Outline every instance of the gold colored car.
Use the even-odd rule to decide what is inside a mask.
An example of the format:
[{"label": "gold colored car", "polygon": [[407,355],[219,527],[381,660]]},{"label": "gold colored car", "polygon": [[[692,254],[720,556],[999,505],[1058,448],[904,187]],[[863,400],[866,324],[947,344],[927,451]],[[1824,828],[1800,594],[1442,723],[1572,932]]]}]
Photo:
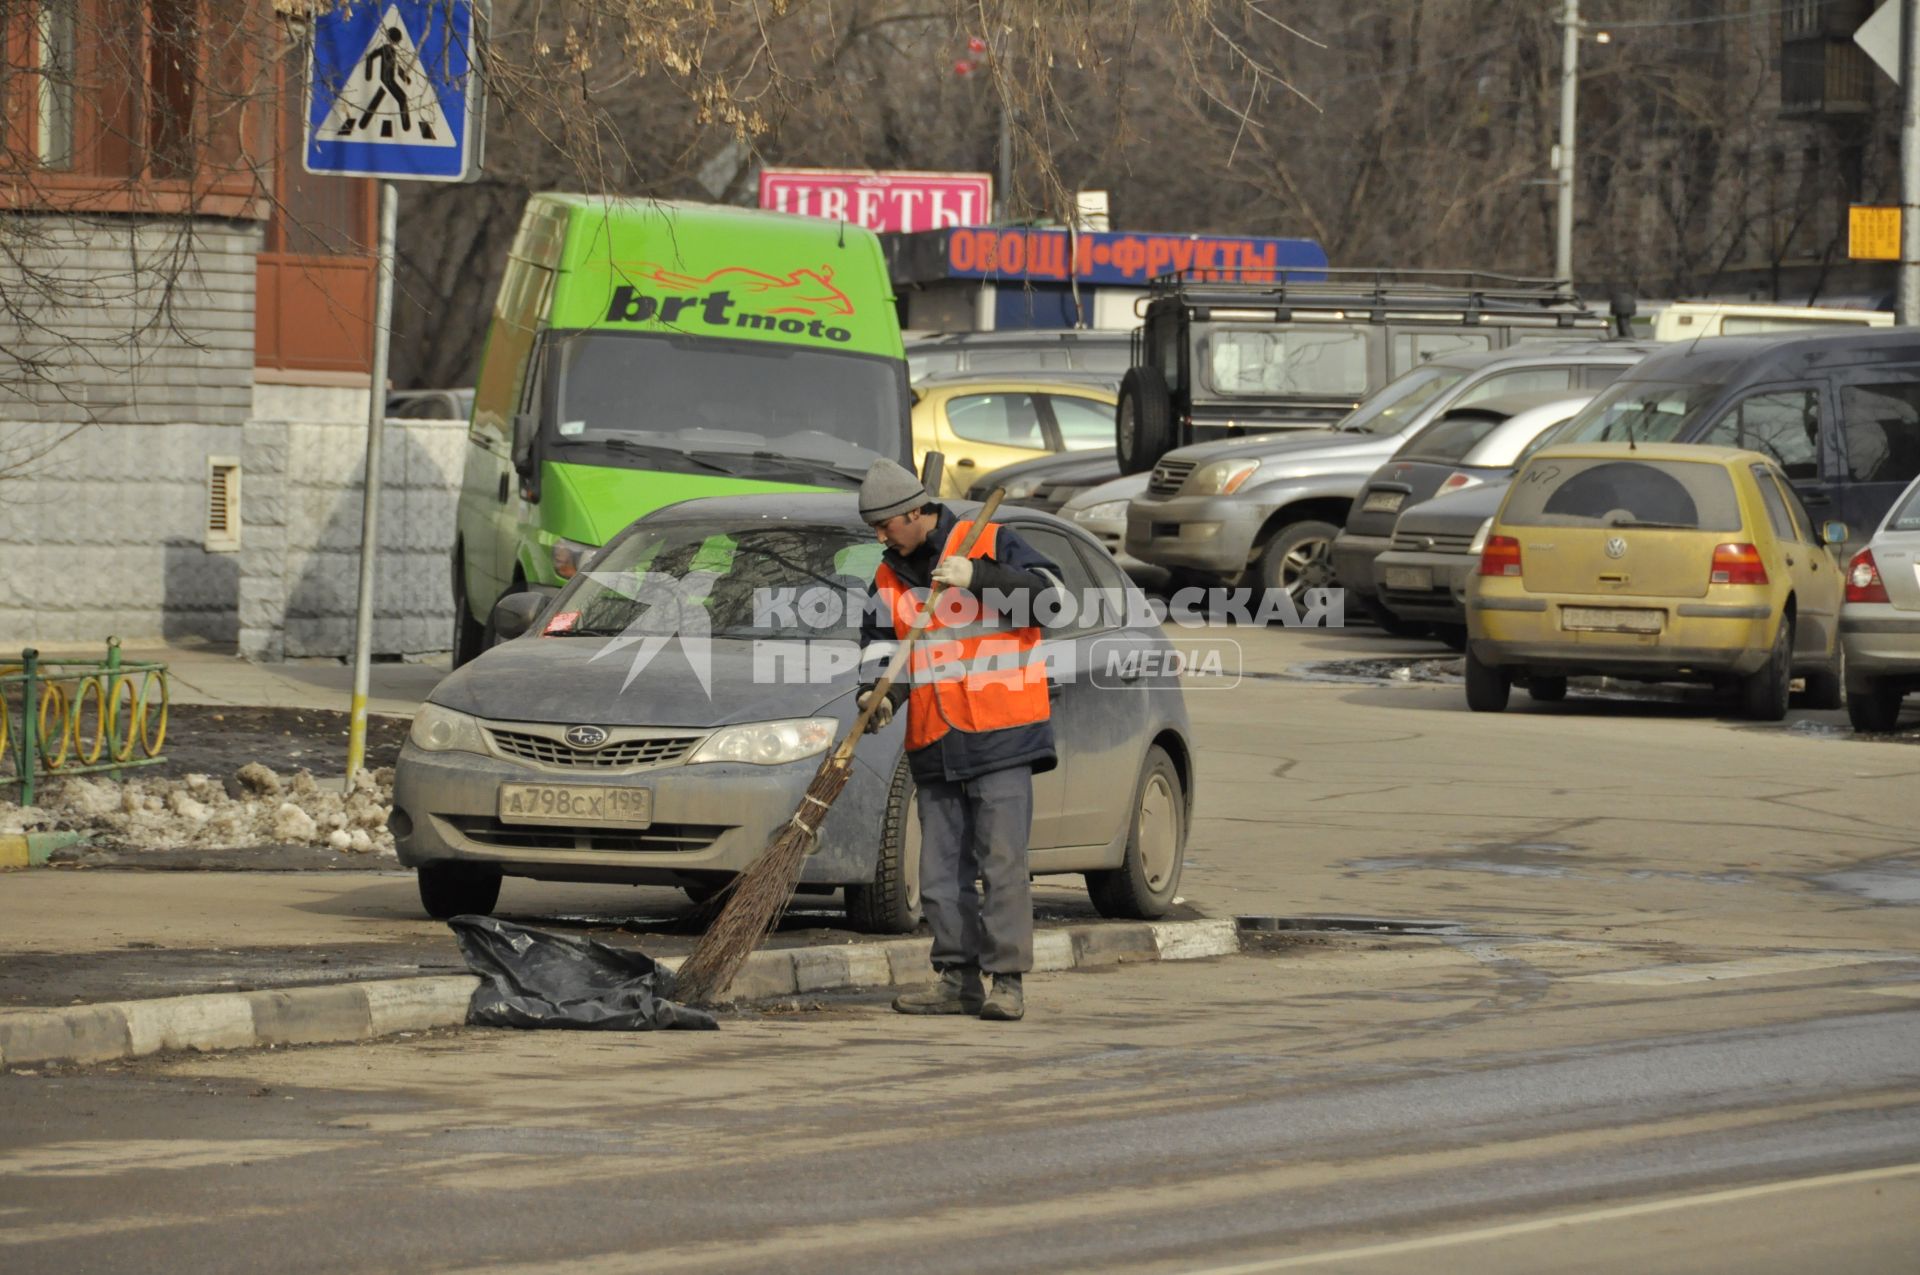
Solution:
[{"label": "gold colored car", "polygon": [[961,497],[976,478],[1003,467],[1058,452],[1113,448],[1116,393],[1100,380],[986,377],[976,376],[927,377],[916,385],[912,421],[915,466],[920,468],[928,451],[941,451],[946,457],[942,485],[936,496]]},{"label": "gold colored car", "polygon": [[1778,468],[1760,453],[1721,447],[1668,444],[1598,443],[1552,446],[1533,456],[1516,478],[1487,532],[1477,573],[1468,584],[1467,701],[1473,711],[1503,711],[1516,680],[1539,702],[1563,699],[1569,676],[1595,675],[1645,681],[1701,681],[1739,692],[1748,717],[1776,722],[1786,715],[1793,678],[1805,677],[1808,707],[1839,708],[1843,681],[1837,626],[1845,579],[1828,546],[1846,540],[1846,527],[1836,522],[1815,526]]}]

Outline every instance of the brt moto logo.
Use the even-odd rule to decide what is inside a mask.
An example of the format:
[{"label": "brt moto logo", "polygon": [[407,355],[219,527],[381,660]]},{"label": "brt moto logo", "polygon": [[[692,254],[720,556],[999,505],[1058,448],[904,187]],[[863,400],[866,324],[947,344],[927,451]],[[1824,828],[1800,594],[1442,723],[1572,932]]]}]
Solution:
[{"label": "brt moto logo", "polygon": [[[830,324],[832,319],[856,313],[852,301],[834,284],[832,267],[796,270],[783,277],[744,267],[726,267],[699,278],[647,262],[630,274],[655,285],[654,292],[632,284],[615,288],[606,317],[608,322],[700,323],[712,327],[769,331],[845,343],[851,339],[850,329]],[[730,313],[743,302],[754,309]],[[726,287],[712,287],[724,279]],[[743,296],[736,302],[735,289]],[[763,302],[776,303],[760,309]]]}]

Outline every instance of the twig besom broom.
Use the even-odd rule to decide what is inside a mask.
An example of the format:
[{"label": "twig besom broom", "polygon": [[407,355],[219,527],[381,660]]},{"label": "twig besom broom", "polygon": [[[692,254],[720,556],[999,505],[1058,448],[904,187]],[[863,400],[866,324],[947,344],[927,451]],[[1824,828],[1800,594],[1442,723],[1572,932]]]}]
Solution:
[{"label": "twig besom broom", "polygon": [[[827,812],[848,783],[855,748],[877,708],[905,667],[916,642],[923,634],[947,585],[935,582],[910,629],[895,650],[866,707],[857,714],[845,738],[823,760],[793,817],[775,834],[765,851],[730,885],[725,905],[678,971],[673,995],[687,1004],[711,1004],[726,990],[743,963],[775,926],[793,894]],[[1001,502],[1005,491],[995,488],[976,516],[957,553],[968,557]]]}]

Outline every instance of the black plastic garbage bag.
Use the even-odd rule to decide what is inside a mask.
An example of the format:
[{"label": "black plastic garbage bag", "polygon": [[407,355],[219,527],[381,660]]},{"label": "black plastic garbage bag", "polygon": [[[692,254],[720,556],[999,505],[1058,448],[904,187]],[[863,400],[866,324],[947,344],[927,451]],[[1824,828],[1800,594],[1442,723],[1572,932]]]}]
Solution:
[{"label": "black plastic garbage bag", "polygon": [[469,1004],[468,1024],[495,1027],[598,1030],[718,1029],[713,1015],[671,1001],[673,975],[642,952],[618,949],[596,941],[554,934],[481,915],[462,915],[449,921],[470,969],[483,980]]}]

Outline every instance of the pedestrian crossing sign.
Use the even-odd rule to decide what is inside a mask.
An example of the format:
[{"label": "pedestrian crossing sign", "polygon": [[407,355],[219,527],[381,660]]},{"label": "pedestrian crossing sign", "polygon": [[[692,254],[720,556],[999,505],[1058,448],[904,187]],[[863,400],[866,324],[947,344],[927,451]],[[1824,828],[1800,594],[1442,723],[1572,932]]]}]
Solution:
[{"label": "pedestrian crossing sign", "polygon": [[479,174],[482,136],[481,88],[475,53],[476,23],[475,0],[348,0],[314,19],[303,166],[310,173],[434,181],[466,181]]}]

